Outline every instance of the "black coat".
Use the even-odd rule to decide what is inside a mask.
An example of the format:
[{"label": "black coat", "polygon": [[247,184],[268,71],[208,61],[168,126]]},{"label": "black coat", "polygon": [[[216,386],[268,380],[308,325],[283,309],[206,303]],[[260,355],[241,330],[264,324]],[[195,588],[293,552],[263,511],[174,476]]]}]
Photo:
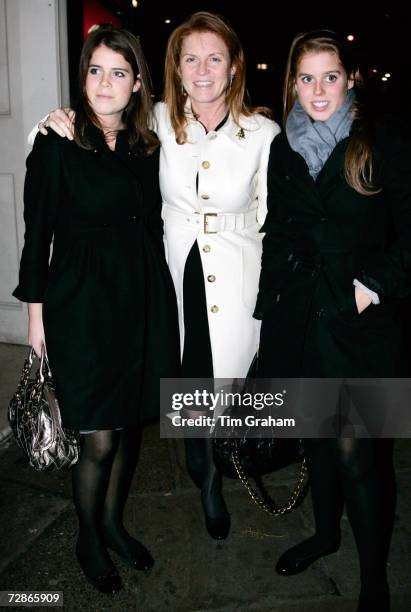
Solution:
[{"label": "black coat", "polygon": [[[24,302],[42,302],[47,351],[65,426],[83,429],[105,429],[135,425],[140,421],[142,407],[145,416],[158,413],[159,377],[179,375],[179,347],[176,303],[173,285],[165,259],[162,239],[161,202],[158,177],[159,150],[148,157],[129,150],[125,131],[118,134],[115,153],[109,149],[99,131],[92,127],[89,133],[95,149],[86,150],[50,131],[48,137],[38,135],[28,159],[25,189],[25,243],[21,259],[19,284],[13,294]],[[53,238],[53,254],[49,265],[50,244]]]},{"label": "black coat", "polygon": [[[376,130],[375,143],[374,174],[382,190],[373,196],[362,196],[348,185],[342,172],[348,139],[341,141],[335,148],[316,180],[312,179],[302,156],[292,150],[284,133],[279,134],[272,143],[268,169],[268,215],[261,231],[266,232],[263,242],[262,272],[255,316],[262,319],[259,371],[261,377],[393,377],[405,375],[403,340],[397,312],[398,299],[409,294],[411,270],[411,168],[410,141],[392,124],[384,123]],[[380,305],[370,305],[360,316],[356,307],[353,282],[355,278],[377,293],[381,301]]]}]

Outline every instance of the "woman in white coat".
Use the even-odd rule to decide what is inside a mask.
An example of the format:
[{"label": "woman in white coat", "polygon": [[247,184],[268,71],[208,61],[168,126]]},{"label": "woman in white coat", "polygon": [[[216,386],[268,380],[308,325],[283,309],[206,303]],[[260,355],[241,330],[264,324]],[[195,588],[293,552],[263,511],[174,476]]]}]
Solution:
[{"label": "woman in white coat", "polygon": [[[245,103],[245,64],[243,50],[236,34],[220,16],[198,11],[171,34],[168,44],[165,65],[165,89],[164,102],[156,105],[157,132],[161,142],[160,161],[160,178],[167,257],[178,300],[182,354],[183,378],[244,378],[258,347],[259,323],[251,317],[256,300],[260,268],[262,235],[259,231],[266,215],[266,175],[270,143],[279,130],[275,123]],[[212,538],[223,539],[229,534],[230,520],[221,492],[221,477],[214,464],[210,439],[185,439],[188,472],[200,488],[207,529]]]},{"label": "woman in white coat", "polygon": [[[155,106],[156,130],[161,143],[160,160],[160,177],[167,258],[177,293],[184,378],[245,378],[258,346],[260,322],[252,317],[256,301],[260,271],[262,235],[259,231],[266,215],[266,175],[270,145],[279,128],[272,120],[245,102],[245,62],[243,50],[236,34],[222,17],[206,12],[197,12],[172,32],[168,44],[165,65],[165,100]],[[222,494],[222,479],[213,462],[211,439],[185,438],[187,469],[199,488],[208,532],[215,540],[227,537],[230,527],[230,519]],[[71,127],[67,114],[60,110],[51,114],[45,123],[63,136],[71,137]]]}]

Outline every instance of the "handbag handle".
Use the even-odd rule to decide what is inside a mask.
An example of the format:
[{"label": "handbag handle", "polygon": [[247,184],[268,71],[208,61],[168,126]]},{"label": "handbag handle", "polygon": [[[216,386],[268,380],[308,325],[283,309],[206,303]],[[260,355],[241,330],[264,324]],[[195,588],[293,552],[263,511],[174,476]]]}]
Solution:
[{"label": "handbag handle", "polygon": [[[53,431],[52,438],[56,438],[55,437],[57,433],[62,433],[62,424],[60,410],[56,407],[55,402],[57,401],[54,395],[50,391],[50,390],[46,384],[46,390],[45,392],[48,397],[50,412],[52,419]],[[51,380],[52,378],[51,370],[49,365],[47,352],[45,346],[43,345],[40,364],[38,375],[38,379],[41,385],[43,385],[47,376]]]},{"label": "handbag handle", "polygon": [[[39,398],[43,392],[47,399],[50,411],[51,423],[51,430],[49,447],[55,444],[57,435],[63,436],[63,430],[60,411],[59,410],[55,403],[57,400],[47,384],[45,384],[47,378],[52,379],[51,371],[48,360],[47,352],[44,345],[43,346],[40,361],[39,369],[37,375],[36,385],[38,396]],[[31,358],[31,364],[33,359],[34,349],[31,349],[29,357]]]},{"label": "handbag handle", "polygon": [[34,358],[36,357],[36,355],[33,348],[31,346],[29,352],[24,362],[21,375],[20,380],[18,384],[18,394],[21,394],[27,386]]},{"label": "handbag handle", "polygon": [[40,362],[39,374],[39,378],[41,383],[44,383],[45,379],[45,374],[51,377],[51,372],[48,360],[47,352],[43,344]]},{"label": "handbag handle", "polygon": [[306,459],[304,458],[300,466],[297,482],[287,502],[282,506],[278,506],[269,494],[264,490],[266,499],[261,496],[251,484],[242,466],[238,450],[234,450],[231,456],[234,467],[240,480],[256,505],[266,512],[272,515],[277,516],[286,514],[292,511],[296,506],[304,494],[307,486],[306,477],[307,474]]},{"label": "handbag handle", "polygon": [[[26,358],[22,369],[22,373],[20,383],[21,386],[26,386],[28,381],[33,362],[37,355],[31,346],[29,352]],[[44,372],[45,368],[48,368],[45,372],[51,378],[51,372],[46,351],[44,345],[42,351],[40,360],[39,377],[41,383],[43,383],[45,379]]]}]

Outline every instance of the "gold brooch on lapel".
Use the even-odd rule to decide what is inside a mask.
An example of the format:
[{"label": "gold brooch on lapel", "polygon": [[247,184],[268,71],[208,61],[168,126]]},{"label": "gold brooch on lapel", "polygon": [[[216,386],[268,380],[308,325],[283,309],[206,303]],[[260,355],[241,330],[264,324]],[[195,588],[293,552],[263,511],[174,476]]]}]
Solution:
[{"label": "gold brooch on lapel", "polygon": [[240,128],[236,134],[236,137],[240,139],[245,139],[245,133],[243,128]]}]

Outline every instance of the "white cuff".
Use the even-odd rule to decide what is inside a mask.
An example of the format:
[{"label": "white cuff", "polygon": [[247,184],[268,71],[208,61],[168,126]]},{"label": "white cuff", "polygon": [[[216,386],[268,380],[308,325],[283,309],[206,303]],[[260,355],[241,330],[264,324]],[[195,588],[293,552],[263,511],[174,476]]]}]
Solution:
[{"label": "white cuff", "polygon": [[378,294],[367,287],[361,283],[361,282],[356,279],[354,279],[353,284],[354,286],[358,287],[362,290],[370,297],[373,304],[376,305],[380,304],[380,300]]}]

